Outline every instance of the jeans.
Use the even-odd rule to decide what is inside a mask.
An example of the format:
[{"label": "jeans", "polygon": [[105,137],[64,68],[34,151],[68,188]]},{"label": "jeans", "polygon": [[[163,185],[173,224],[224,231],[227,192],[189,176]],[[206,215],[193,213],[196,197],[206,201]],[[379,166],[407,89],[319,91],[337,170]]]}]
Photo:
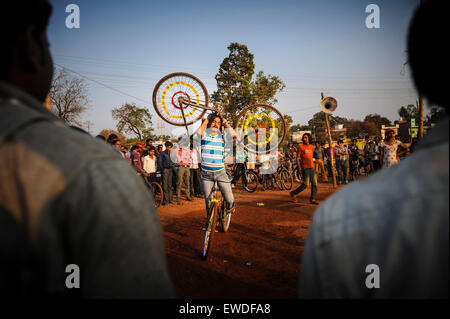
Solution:
[{"label": "jeans", "polygon": [[200,170],[201,169],[190,169],[190,185],[191,195],[199,195],[202,193],[201,189]]},{"label": "jeans", "polygon": [[314,168],[305,168],[307,169],[302,169],[303,181],[303,183],[296,189],[291,192],[292,195],[296,195],[301,192],[308,187],[311,182],[311,193],[310,200],[314,200],[317,192],[317,181],[315,177],[315,173]]},{"label": "jeans", "polygon": [[324,163],[322,159],[316,159],[315,162],[315,172],[318,176],[319,174],[319,169],[322,176],[322,180],[325,182],[329,181],[328,180],[327,172],[325,170]]},{"label": "jeans", "polygon": [[172,188],[172,181],[173,173],[172,168],[166,168],[162,170],[162,184],[164,195],[163,204],[172,203],[172,195],[173,197]]},{"label": "jeans", "polygon": [[203,191],[205,198],[206,212],[208,212],[211,198],[213,194],[212,190],[214,185],[214,182],[217,181],[218,186],[226,203],[226,210],[228,211],[234,208],[234,198],[230,181],[229,177],[226,173],[225,169],[215,172],[208,172],[202,170],[201,175],[202,185]]},{"label": "jeans", "polygon": [[339,176],[339,179],[341,183],[348,181],[347,168],[348,170],[348,160],[337,160],[336,163],[336,168],[338,172]]},{"label": "jeans", "polygon": [[176,187],[177,202],[180,202],[181,190],[181,189],[184,183],[185,188],[186,198],[190,200],[190,168],[188,167],[183,166],[179,166],[177,172],[177,189]]}]

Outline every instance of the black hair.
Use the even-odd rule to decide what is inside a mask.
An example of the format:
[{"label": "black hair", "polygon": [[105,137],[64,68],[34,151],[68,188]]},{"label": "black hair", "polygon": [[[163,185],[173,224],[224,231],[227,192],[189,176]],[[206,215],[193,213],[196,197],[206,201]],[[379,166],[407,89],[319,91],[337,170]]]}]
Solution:
[{"label": "black hair", "polygon": [[308,136],[310,145],[312,142],[312,137],[310,133],[304,133],[302,136],[302,141],[303,141],[305,136]]},{"label": "black hair", "polygon": [[132,146],[130,151],[133,151],[140,148],[136,145],[134,145]]},{"label": "black hair", "polygon": [[166,149],[168,147],[172,147],[173,145],[170,141],[166,141],[164,145],[165,145]]},{"label": "black hair", "polygon": [[150,146],[148,150],[149,152],[153,150],[154,151],[156,151],[156,148],[153,146],[151,146],[151,148]]},{"label": "black hair", "polygon": [[447,113],[449,106],[447,90],[447,81],[442,81],[440,75],[447,76],[450,72],[450,64],[448,58],[448,51],[441,46],[443,42],[448,36],[448,18],[447,1],[434,1],[428,0],[419,5],[410,24],[407,41],[408,51],[408,62],[417,91],[427,98],[430,103],[439,105],[445,108]]},{"label": "black hair", "polygon": [[344,140],[340,139],[338,140],[338,144],[343,143],[343,141]]},{"label": "black hair", "polygon": [[150,141],[154,142],[153,141],[153,139],[149,138],[146,139],[146,143],[148,143]]},{"label": "black hair", "polygon": [[51,4],[46,0],[24,0],[22,1],[2,1],[0,11],[0,36],[2,43],[2,48],[0,51],[0,79],[5,80],[10,72],[13,57],[12,52],[15,44],[20,33],[24,31],[30,26],[34,26],[36,31],[32,34],[37,41],[42,33],[46,30],[52,10]]},{"label": "black hair", "polygon": [[208,129],[210,127],[213,120],[218,117],[220,120],[220,130],[222,133],[223,125],[222,123],[223,119],[221,115],[220,117],[220,114],[216,112],[212,112],[214,113],[209,114],[207,119],[208,121],[208,126],[207,124]]}]

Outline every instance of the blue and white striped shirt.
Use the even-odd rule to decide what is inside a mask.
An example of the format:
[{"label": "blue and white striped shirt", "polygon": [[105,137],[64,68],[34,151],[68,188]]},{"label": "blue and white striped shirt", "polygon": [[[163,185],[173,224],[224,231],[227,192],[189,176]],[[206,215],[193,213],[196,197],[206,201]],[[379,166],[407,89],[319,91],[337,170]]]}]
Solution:
[{"label": "blue and white striped shirt", "polygon": [[224,150],[225,144],[223,134],[219,133],[219,134],[215,136],[209,135],[206,131],[201,141],[201,151],[202,161],[201,166],[202,170],[212,172],[216,172],[221,170],[225,168],[224,163]]}]

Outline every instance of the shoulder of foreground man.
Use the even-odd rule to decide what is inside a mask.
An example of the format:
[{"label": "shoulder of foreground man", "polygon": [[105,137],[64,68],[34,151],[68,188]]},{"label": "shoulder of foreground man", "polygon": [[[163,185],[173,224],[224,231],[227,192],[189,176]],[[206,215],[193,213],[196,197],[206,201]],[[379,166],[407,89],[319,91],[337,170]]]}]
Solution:
[{"label": "shoulder of foreground man", "polygon": [[[344,297],[363,298],[375,297],[382,298],[416,297],[423,298],[448,296],[448,223],[449,159],[448,142],[442,140],[427,148],[416,152],[397,165],[383,170],[364,180],[355,182],[343,188],[324,201],[315,212],[310,228],[303,255],[300,289],[302,297],[321,297],[340,298]],[[379,265],[381,276],[381,288],[370,290],[364,284],[367,276],[366,267],[370,264]]]},{"label": "shoulder of foreground man", "polygon": [[45,265],[42,274],[35,274],[44,281],[41,288],[44,294],[67,293],[65,282],[65,267],[69,264],[78,264],[82,277],[82,287],[79,294],[88,297],[106,297],[165,298],[173,296],[172,289],[166,266],[162,230],[152,198],[142,181],[125,160],[107,144],[52,120],[43,120],[30,123],[18,130],[6,140],[1,135],[2,149],[0,156],[0,172],[10,184],[0,188],[1,205],[18,221],[26,214],[30,236],[36,255],[36,264]]}]

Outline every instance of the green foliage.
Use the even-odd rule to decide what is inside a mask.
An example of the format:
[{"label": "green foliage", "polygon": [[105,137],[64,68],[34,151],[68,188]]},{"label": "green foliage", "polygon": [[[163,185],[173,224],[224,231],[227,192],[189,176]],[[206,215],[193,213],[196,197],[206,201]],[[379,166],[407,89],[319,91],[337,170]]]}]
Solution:
[{"label": "green foliage", "polygon": [[136,137],[141,141],[148,137],[152,138],[153,127],[152,126],[152,116],[147,108],[139,108],[134,104],[130,104],[126,103],[120,107],[112,109],[112,117],[118,121],[117,126],[118,131],[132,134]]},{"label": "green foliage", "polygon": [[218,72],[215,77],[217,84],[217,90],[211,96],[211,100],[219,102],[225,102],[229,100],[226,113],[233,120],[237,117],[237,113],[245,107],[249,105],[251,100],[251,93],[250,84],[254,71],[254,56],[249,51],[247,46],[237,43],[231,43],[228,47],[229,53],[228,57],[225,58],[221,64]]},{"label": "green foliage", "polygon": [[374,123],[378,130],[381,130],[382,125],[389,126],[391,125],[391,121],[387,118],[377,114],[369,114],[364,118],[364,122],[370,122]]},{"label": "green foliage", "polygon": [[276,93],[281,92],[285,87],[284,83],[277,76],[269,75],[265,75],[263,71],[259,71],[256,75],[254,81],[252,81],[255,66],[253,61],[255,57],[249,51],[246,45],[236,43],[232,43],[228,46],[229,54],[221,64],[218,72],[215,77],[217,84],[217,90],[211,96],[211,100],[224,103],[229,99],[229,104],[226,108],[226,115],[234,124],[240,111],[251,104],[260,103],[273,105],[278,102],[275,97]]},{"label": "green foliage", "polygon": [[257,75],[255,80],[250,84],[251,90],[251,104],[259,103],[273,105],[279,101],[275,97],[276,93],[283,91],[285,85],[278,76],[269,75],[265,76],[263,71],[259,71]]},{"label": "green foliage", "polygon": [[398,111],[399,116],[401,117],[405,120],[410,123],[410,122],[413,117],[416,121],[417,124],[419,121],[419,113],[418,109],[415,105],[411,104],[410,104],[406,107],[402,106]]}]

